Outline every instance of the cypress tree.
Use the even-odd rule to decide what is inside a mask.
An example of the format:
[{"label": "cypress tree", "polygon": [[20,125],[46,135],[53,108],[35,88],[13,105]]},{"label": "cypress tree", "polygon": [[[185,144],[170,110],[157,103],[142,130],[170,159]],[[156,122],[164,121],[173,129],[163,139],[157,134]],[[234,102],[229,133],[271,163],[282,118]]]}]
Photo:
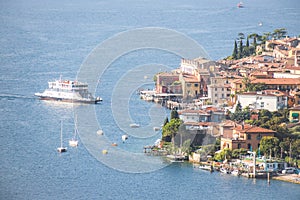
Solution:
[{"label": "cypress tree", "polygon": [[235,39],[234,43],[234,47],[232,55],[233,59],[237,59],[237,43]]},{"label": "cypress tree", "polygon": [[163,126],[164,126],[169,123],[168,117],[166,117],[164,121]]},{"label": "cypress tree", "polygon": [[246,47],[249,47],[249,38],[247,37],[246,43]]},{"label": "cypress tree", "polygon": [[243,42],[244,41],[240,40],[239,45],[238,54],[237,58],[239,59],[243,57]]},{"label": "cypress tree", "polygon": [[173,119],[179,119],[179,116],[177,111],[176,110],[172,110],[171,113],[171,118],[170,116],[171,121]]}]

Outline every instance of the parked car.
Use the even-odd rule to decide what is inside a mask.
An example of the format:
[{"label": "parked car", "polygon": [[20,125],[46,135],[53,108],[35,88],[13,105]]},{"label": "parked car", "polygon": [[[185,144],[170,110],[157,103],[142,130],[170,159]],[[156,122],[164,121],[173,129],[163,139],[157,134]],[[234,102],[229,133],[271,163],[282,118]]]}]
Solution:
[{"label": "parked car", "polygon": [[295,173],[296,169],[293,167],[287,167],[289,168],[284,168],[286,169],[282,170],[282,174],[291,174]]}]

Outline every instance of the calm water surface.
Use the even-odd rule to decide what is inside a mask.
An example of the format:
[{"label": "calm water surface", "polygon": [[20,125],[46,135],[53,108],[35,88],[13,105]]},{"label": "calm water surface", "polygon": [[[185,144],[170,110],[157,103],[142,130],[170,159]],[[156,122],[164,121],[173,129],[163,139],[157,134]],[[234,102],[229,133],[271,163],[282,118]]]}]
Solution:
[{"label": "calm water surface", "polygon": [[[269,186],[265,180],[252,180],[201,171],[188,164],[174,164],[153,172],[136,174],[120,172],[104,165],[92,156],[81,142],[77,148],[69,148],[67,153],[60,155],[55,151],[59,143],[60,120],[64,121],[65,142],[71,136],[74,124],[73,105],[39,101],[32,95],[47,88],[47,81],[57,78],[61,75],[67,78],[75,78],[81,64],[91,50],[104,40],[122,31],[146,27],[162,27],[176,30],[194,39],[204,47],[212,59],[219,59],[231,54],[233,42],[239,32],[247,34],[254,32],[260,33],[272,31],[276,28],[286,27],[291,36],[300,35],[299,12],[299,3],[295,0],[280,1],[262,0],[244,1],[245,9],[236,9],[237,2],[227,0],[181,1],[126,1],[126,6],[122,0],[102,1],[65,1],[36,1],[32,0],[26,1],[0,1],[0,116],[0,145],[1,151],[0,178],[0,199],[300,199],[300,186],[273,180]],[[97,118],[103,125],[106,135],[110,140],[120,143],[120,148],[135,152],[142,152],[142,146],[153,142],[159,137],[159,133],[150,138],[144,139],[131,138],[126,144],[121,144],[121,132],[111,114],[111,91],[118,80],[130,66],[148,63],[160,63],[176,68],[181,59],[171,54],[148,50],[131,53],[114,62],[110,68],[104,73],[96,93],[105,100],[102,104],[95,107]],[[140,101],[134,94],[130,99],[130,108],[135,120],[141,124],[148,124],[147,109],[151,107],[149,103]],[[264,26],[257,26],[261,21]]]}]

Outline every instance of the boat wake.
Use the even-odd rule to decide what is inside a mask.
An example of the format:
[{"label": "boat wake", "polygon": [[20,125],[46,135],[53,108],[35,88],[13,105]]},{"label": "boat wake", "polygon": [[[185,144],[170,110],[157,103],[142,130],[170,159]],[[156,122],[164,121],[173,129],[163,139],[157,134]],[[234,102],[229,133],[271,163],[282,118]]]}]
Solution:
[{"label": "boat wake", "polygon": [[37,99],[33,96],[27,96],[19,94],[11,94],[3,93],[5,94],[0,94],[0,100],[8,100],[23,99]]}]

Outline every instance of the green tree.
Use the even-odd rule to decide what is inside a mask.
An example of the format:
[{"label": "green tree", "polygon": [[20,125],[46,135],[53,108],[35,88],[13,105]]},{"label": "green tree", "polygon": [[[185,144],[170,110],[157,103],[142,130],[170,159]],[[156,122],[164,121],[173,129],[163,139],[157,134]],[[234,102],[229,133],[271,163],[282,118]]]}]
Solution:
[{"label": "green tree", "polygon": [[247,37],[253,40],[253,42],[251,44],[250,48],[249,46],[250,53],[251,55],[256,54],[257,40],[257,38],[260,36],[256,33],[253,33],[251,34]]},{"label": "green tree", "polygon": [[235,39],[234,43],[234,47],[232,55],[233,59],[237,59],[238,50],[237,49],[237,43]]},{"label": "green tree", "polygon": [[238,33],[238,40],[242,40],[245,39],[245,34],[243,33]]},{"label": "green tree", "polygon": [[242,148],[240,149],[234,149],[232,152],[232,158],[238,158],[242,155],[248,154],[247,153],[247,149]]},{"label": "green tree", "polygon": [[239,45],[237,57],[238,59],[243,58],[243,43],[242,38],[239,42]]},{"label": "green tree", "polygon": [[275,29],[271,35],[275,38],[273,39],[279,39],[283,38],[286,33],[287,33],[287,30],[284,28],[278,28],[280,29]]},{"label": "green tree", "polygon": [[215,160],[220,160],[231,159],[232,157],[232,152],[231,150],[226,148],[227,149],[223,149],[220,153],[216,153],[214,157]]},{"label": "green tree", "polygon": [[269,155],[271,159],[272,153],[273,150],[275,156],[276,152],[275,154],[276,150],[276,147],[277,149],[279,143],[279,139],[275,137],[269,136],[266,136],[262,137],[262,138],[260,142],[260,150],[262,154],[263,152],[265,156],[269,154]]},{"label": "green tree", "polygon": [[182,143],[181,151],[187,154],[189,154],[191,151],[191,145],[190,147],[191,143],[191,139],[187,139],[189,140],[185,140],[183,144]]},{"label": "green tree", "polygon": [[171,120],[174,119],[179,119],[179,116],[177,110],[173,109],[171,112],[170,120],[171,118]]},{"label": "green tree", "polygon": [[272,116],[272,114],[269,110],[263,109],[259,111],[259,117],[264,117],[265,116],[269,118],[270,120]]},{"label": "green tree", "polygon": [[238,101],[235,109],[235,113],[240,112],[242,111],[242,107],[240,101]]},{"label": "green tree", "polygon": [[174,118],[170,120],[170,122],[165,125],[162,130],[162,136],[164,140],[167,137],[171,137],[173,145],[175,144],[175,136],[178,131],[179,128],[182,123],[182,121],[181,120],[177,118]]},{"label": "green tree", "polygon": [[169,123],[168,117],[166,117],[164,121],[163,126],[164,126]]}]

